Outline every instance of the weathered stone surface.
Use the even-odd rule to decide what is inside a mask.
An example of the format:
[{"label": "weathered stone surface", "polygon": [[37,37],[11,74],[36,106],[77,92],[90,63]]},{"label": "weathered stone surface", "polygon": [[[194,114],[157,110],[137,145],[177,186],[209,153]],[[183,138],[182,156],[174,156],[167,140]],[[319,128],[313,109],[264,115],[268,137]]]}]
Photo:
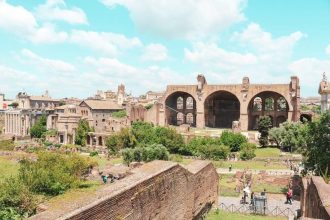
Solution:
[{"label": "weathered stone surface", "polygon": [[309,179],[303,179],[303,189],[301,193],[301,210],[304,217],[313,218],[326,219],[330,219],[330,185],[324,182],[323,178],[318,176],[314,176]]}]

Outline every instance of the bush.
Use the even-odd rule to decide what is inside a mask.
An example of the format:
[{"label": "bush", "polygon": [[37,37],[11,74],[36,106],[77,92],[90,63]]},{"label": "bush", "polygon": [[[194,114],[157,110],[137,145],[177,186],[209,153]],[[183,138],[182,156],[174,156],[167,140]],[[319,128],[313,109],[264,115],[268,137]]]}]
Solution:
[{"label": "bush", "polygon": [[37,202],[36,196],[33,195],[29,190],[27,186],[25,186],[23,182],[17,178],[13,177],[10,177],[0,184],[0,219],[21,219],[21,215],[27,217],[35,213]]},{"label": "bush", "polygon": [[242,144],[247,143],[248,140],[247,139],[245,136],[239,133],[236,133],[226,130],[222,132],[220,139],[221,143],[227,146],[229,146],[232,152],[236,152],[239,151]]},{"label": "bush", "polygon": [[28,159],[24,159],[20,161],[19,178],[31,191],[35,193],[39,193],[49,195],[57,195],[62,193],[69,189],[77,186],[80,182],[82,175],[87,172],[92,163],[89,159],[75,154],[65,155],[57,153],[43,152],[39,152],[37,161],[33,161]]},{"label": "bush", "polygon": [[212,144],[216,145],[220,145],[221,143],[220,139],[219,138],[203,137],[195,137],[186,145],[185,150],[186,154],[196,156],[200,156],[200,148],[201,148],[207,145],[212,145]]},{"label": "bush", "polygon": [[147,162],[155,160],[168,160],[169,158],[169,153],[167,149],[163,146],[158,144],[152,144],[154,145],[150,145],[140,146],[136,148],[132,149],[127,148],[122,150],[122,154],[124,162],[128,165],[132,162],[134,161],[138,162],[142,161]]},{"label": "bush", "polygon": [[180,163],[183,161],[183,157],[180,155],[176,154],[172,154],[172,156],[171,154],[169,159],[172,161]]},{"label": "bush", "polygon": [[154,132],[155,141],[151,144],[159,144],[165,146],[167,150],[171,153],[179,153],[181,149],[183,149],[185,146],[184,140],[182,136],[178,133],[177,133],[175,129],[163,127],[155,127]]},{"label": "bush", "polygon": [[230,149],[228,146],[211,144],[212,145],[204,145],[200,147],[199,152],[202,159],[210,159],[214,160],[227,159],[229,152],[230,154]]},{"label": "bush", "polygon": [[244,160],[249,160],[255,157],[256,157],[255,151],[256,149],[256,145],[252,143],[243,143],[241,147],[240,154],[239,154],[241,159]]},{"label": "bush", "polygon": [[100,154],[96,151],[91,151],[93,152],[90,152],[89,156],[94,157],[94,156],[98,156]]}]

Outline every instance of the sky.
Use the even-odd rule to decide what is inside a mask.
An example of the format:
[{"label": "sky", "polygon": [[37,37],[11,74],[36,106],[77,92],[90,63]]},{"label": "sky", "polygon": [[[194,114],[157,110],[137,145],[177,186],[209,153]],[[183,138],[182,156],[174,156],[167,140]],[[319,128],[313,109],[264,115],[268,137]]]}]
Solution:
[{"label": "sky", "polygon": [[116,90],[119,83],[125,84],[127,92],[137,96],[149,91],[164,91],[167,84],[196,84],[196,75],[202,72],[209,84],[241,83],[244,76],[248,76],[251,83],[290,83],[290,76],[297,75],[300,79],[302,97],[318,96],[318,85],[325,71],[330,78],[330,0],[276,0],[271,1],[259,0],[99,0],[36,0],[32,1],[14,0],[0,0],[0,92],[5,93],[7,98],[14,98],[18,92],[23,91],[35,95],[43,94],[46,89],[53,98],[72,97],[84,98],[95,94],[97,90]]}]

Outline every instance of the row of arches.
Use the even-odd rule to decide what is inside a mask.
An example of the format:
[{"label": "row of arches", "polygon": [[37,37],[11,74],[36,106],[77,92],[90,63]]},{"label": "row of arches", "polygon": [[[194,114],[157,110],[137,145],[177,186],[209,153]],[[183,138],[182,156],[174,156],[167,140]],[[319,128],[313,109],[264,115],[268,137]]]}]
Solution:
[{"label": "row of arches", "polygon": [[[240,102],[235,95],[227,91],[218,91],[209,95],[204,102],[204,118],[206,127],[215,128],[232,128],[232,121],[239,121],[240,117]],[[288,104],[285,98],[276,92],[261,92],[252,98],[248,106],[248,129],[251,130],[257,129],[260,116],[269,115],[272,121],[273,126],[277,126],[288,119]],[[165,110],[167,124],[172,125],[190,124],[192,126],[196,126],[196,100],[189,93],[183,92],[174,92],[165,99],[166,111]]]}]

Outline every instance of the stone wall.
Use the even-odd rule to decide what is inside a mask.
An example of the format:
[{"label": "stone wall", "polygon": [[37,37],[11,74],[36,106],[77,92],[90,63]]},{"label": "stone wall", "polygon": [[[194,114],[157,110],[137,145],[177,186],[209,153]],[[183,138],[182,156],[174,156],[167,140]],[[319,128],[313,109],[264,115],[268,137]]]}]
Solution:
[{"label": "stone wall", "polygon": [[49,211],[44,212],[32,217],[33,220],[53,219],[88,220],[117,219],[130,219],[134,220],[153,219],[179,220],[182,219],[197,219],[215,203],[217,202],[218,192],[218,175],[215,168],[210,162],[204,161],[196,161],[184,168],[176,163],[167,161],[154,161],[132,170],[133,174],[120,181],[110,185],[105,196],[98,198],[90,198],[90,204],[79,206],[81,208],[74,210],[66,214],[62,213],[55,215]]},{"label": "stone wall", "polygon": [[330,219],[330,185],[324,182],[323,178],[318,176],[314,176],[309,179],[303,179],[303,184],[302,182],[303,188],[301,198],[301,209],[303,217],[322,219]]}]

